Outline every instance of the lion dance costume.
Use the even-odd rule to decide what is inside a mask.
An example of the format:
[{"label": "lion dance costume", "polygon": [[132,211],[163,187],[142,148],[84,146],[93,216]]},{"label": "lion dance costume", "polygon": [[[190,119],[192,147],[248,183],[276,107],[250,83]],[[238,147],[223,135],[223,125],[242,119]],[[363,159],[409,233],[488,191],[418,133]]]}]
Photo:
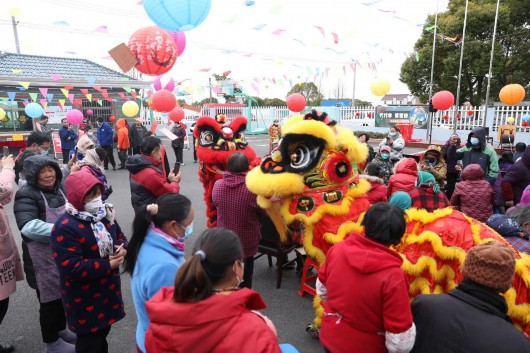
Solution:
[{"label": "lion dance costume", "polygon": [[[357,165],[366,159],[368,151],[365,145],[358,142],[351,130],[337,126],[326,115],[313,112],[304,116],[294,116],[287,120],[283,128],[283,139],[271,156],[264,159],[259,168],[255,168],[247,174],[247,187],[258,196],[258,204],[269,212],[271,219],[278,218],[287,225],[297,222],[303,223],[303,235],[302,242],[307,255],[321,265],[325,259],[327,251],[332,245],[343,240],[352,232],[363,234],[362,218],[369,205],[365,195],[370,187],[367,181],[359,178]],[[456,287],[462,278],[460,269],[463,264],[467,251],[474,245],[493,240],[509,244],[498,234],[478,221],[450,208],[446,208],[430,213],[422,209],[411,209],[407,211],[407,229],[401,243],[394,248],[404,259],[402,268],[409,278],[410,284],[409,292],[411,299],[420,294],[446,293]],[[508,314],[518,329],[530,336],[530,257],[512,248],[516,254],[516,271],[511,288],[504,295],[509,306]],[[318,295],[314,300],[316,317],[310,330],[314,334],[318,332],[323,311]]]},{"label": "lion dance costume", "polygon": [[221,122],[216,116],[216,120],[206,116],[198,119],[194,131],[194,135],[197,144],[196,147],[197,156],[200,161],[198,174],[204,188],[204,198],[206,205],[207,227],[215,227],[217,222],[217,211],[212,201],[212,192],[215,181],[222,179],[224,171],[226,172],[226,163],[229,156],[236,152],[241,152],[247,157],[251,166],[259,164],[255,151],[251,148],[245,140],[243,134],[247,125],[247,119],[243,117],[238,117],[226,124],[224,118]]}]

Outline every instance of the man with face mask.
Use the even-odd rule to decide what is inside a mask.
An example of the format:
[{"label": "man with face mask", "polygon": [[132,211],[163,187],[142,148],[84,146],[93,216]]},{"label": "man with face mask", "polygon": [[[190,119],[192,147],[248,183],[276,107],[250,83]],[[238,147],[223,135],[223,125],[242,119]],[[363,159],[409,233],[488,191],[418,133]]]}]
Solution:
[{"label": "man with face mask", "polygon": [[484,128],[480,127],[473,130],[469,133],[466,145],[462,148],[458,148],[458,146],[452,145],[448,147],[448,155],[451,159],[462,160],[462,165],[461,169],[463,169],[470,164],[479,164],[484,172],[485,177],[492,185],[497,178],[499,169],[497,156],[495,150],[490,146],[486,144],[486,134]]}]

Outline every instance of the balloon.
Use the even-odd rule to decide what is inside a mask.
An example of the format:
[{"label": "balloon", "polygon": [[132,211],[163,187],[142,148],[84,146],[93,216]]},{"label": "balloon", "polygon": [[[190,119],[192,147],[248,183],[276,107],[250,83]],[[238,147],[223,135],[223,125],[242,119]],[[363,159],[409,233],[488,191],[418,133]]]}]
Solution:
[{"label": "balloon", "polygon": [[211,0],[143,0],[143,6],[149,18],[160,27],[168,31],[187,31],[195,28],[205,20],[210,10],[211,4]]},{"label": "balloon", "polygon": [[25,112],[29,117],[34,118],[38,118],[43,115],[44,111],[43,107],[39,104],[37,103],[28,103],[25,108]]},{"label": "balloon", "polygon": [[530,114],[525,114],[522,118],[523,122],[530,122]]},{"label": "balloon", "polygon": [[454,97],[452,93],[448,91],[440,91],[435,94],[432,98],[432,104],[435,109],[442,110],[446,110],[452,107],[454,103]]},{"label": "balloon", "polygon": [[122,111],[125,116],[129,117],[133,117],[137,115],[139,111],[139,107],[137,103],[134,101],[126,101],[122,106]]},{"label": "balloon", "polygon": [[468,112],[467,110],[467,115],[469,116],[473,116],[474,115],[474,111],[473,110],[469,110]]},{"label": "balloon", "polygon": [[177,49],[177,55],[180,57],[184,51],[186,46],[186,37],[184,32],[168,32],[174,41]]},{"label": "balloon", "polygon": [[510,105],[514,105],[520,102],[524,99],[525,95],[525,90],[522,85],[516,84],[510,84],[503,87],[499,93],[499,97],[501,101],[505,104]]},{"label": "balloon", "polygon": [[169,71],[174,65],[177,59],[177,48],[171,36],[165,31],[155,26],[140,28],[130,37],[128,47],[135,57],[137,61],[135,68],[141,72],[150,75],[160,75]]},{"label": "balloon", "polygon": [[93,110],[91,109],[87,109],[86,112],[87,117],[88,116],[92,116],[93,114]]},{"label": "balloon", "polygon": [[387,80],[382,79],[378,79],[371,84],[371,92],[376,96],[383,96],[387,94],[390,90],[391,86],[390,82]]},{"label": "balloon", "polygon": [[443,118],[443,119],[447,121],[448,119],[449,121],[449,116],[448,115],[444,115]]},{"label": "balloon", "polygon": [[506,120],[507,123],[511,125],[513,125],[515,122],[515,118],[513,117],[508,117]]},{"label": "balloon", "polygon": [[529,122],[527,121],[523,121],[522,124],[522,126],[527,127],[529,126]]},{"label": "balloon", "polygon": [[151,109],[160,112],[168,112],[172,110],[177,105],[177,101],[175,96],[170,90],[163,89],[154,93],[151,98],[151,106],[150,104]]},{"label": "balloon", "polygon": [[458,120],[459,119],[461,118],[461,114],[459,113],[458,112],[456,116]]},{"label": "balloon", "polygon": [[114,116],[110,116],[109,118],[109,122],[115,122],[116,121],[116,117]]},{"label": "balloon", "polygon": [[185,118],[185,113],[183,109],[179,107],[176,107],[170,111],[169,114],[169,119],[174,122],[178,122]]},{"label": "balloon", "polygon": [[6,113],[4,109],[2,108],[0,108],[0,120],[4,119],[4,118],[6,115]]},{"label": "balloon", "polygon": [[293,112],[300,112],[305,108],[306,104],[306,100],[304,96],[302,94],[298,93],[294,93],[287,97],[286,104],[289,110]]},{"label": "balloon", "polygon": [[361,113],[360,112],[356,112],[355,115],[356,117],[360,117],[361,115]]},{"label": "balloon", "polygon": [[169,91],[173,91],[175,87],[175,82],[170,76],[168,79],[166,78],[163,79],[163,76],[157,76],[153,82],[153,86],[156,91],[158,91],[162,89],[162,88]]},{"label": "balloon", "polygon": [[80,124],[83,120],[83,114],[80,110],[76,109],[71,109],[73,110],[68,111],[66,115],[66,118],[69,123],[73,125]]}]

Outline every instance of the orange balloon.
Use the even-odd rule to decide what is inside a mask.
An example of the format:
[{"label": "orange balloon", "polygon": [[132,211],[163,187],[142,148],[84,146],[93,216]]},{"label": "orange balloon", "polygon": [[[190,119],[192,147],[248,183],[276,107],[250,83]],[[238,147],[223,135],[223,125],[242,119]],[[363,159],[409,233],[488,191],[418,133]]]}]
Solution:
[{"label": "orange balloon", "polygon": [[526,93],[524,87],[518,84],[510,84],[503,87],[499,93],[499,97],[501,101],[505,104],[510,105],[514,105],[520,102],[524,99]]}]

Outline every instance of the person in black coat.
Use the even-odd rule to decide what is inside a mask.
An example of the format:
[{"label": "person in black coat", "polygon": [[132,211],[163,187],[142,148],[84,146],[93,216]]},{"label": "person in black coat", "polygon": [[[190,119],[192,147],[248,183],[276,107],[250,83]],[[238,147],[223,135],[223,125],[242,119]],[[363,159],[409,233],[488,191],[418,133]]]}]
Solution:
[{"label": "person in black coat", "polygon": [[515,254],[511,248],[499,242],[490,242],[472,247],[467,254],[462,272],[464,278],[457,288],[447,294],[437,295],[419,295],[412,304],[412,311],[417,332],[415,344],[412,353],[468,353],[472,352],[491,353],[515,353],[530,352],[530,341],[520,332],[516,328],[507,314],[507,305],[505,299],[499,294],[506,292],[510,288],[515,270]]},{"label": "person in black coat", "polygon": [[172,141],[172,146],[174,150],[176,158],[176,163],[181,163],[179,164],[184,165],[183,160],[184,138],[186,135],[186,131],[180,122],[176,122],[173,128],[172,129],[172,133],[176,135],[177,137],[178,138]]}]

